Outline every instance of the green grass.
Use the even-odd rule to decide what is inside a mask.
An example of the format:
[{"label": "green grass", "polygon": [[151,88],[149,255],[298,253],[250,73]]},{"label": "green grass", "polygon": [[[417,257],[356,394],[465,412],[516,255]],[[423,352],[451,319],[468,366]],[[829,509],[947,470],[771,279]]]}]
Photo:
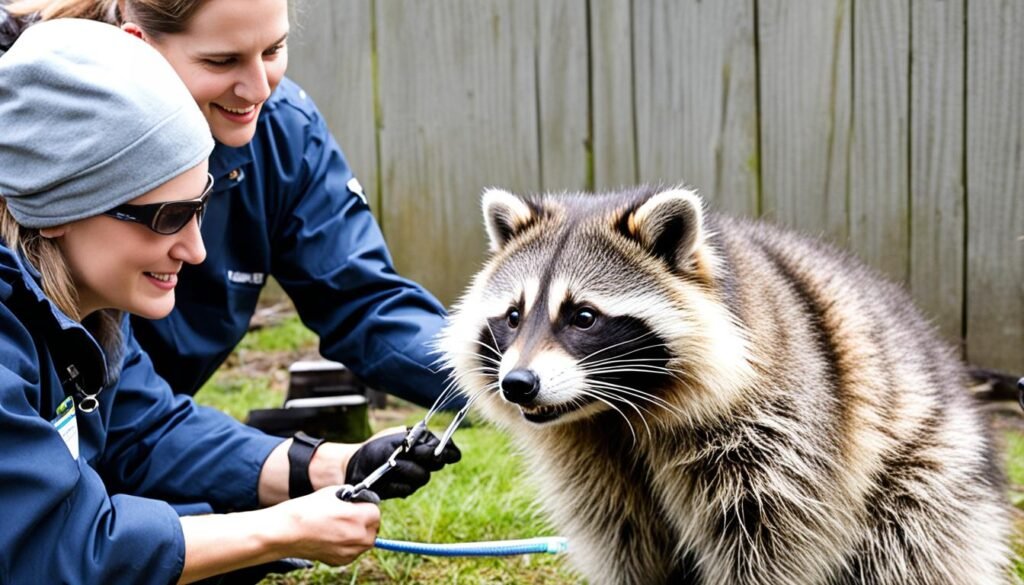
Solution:
[{"label": "green grass", "polygon": [[227,373],[219,372],[204,385],[196,397],[196,402],[218,409],[241,421],[245,420],[250,409],[280,407],[283,399],[282,393],[271,388],[269,380],[263,377],[250,377]]},{"label": "green grass", "polygon": [[[408,499],[384,501],[381,507],[382,523],[380,537],[434,543],[466,542],[518,538],[557,534],[537,513],[534,503],[535,489],[524,480],[520,458],[513,453],[506,437],[491,426],[476,424],[470,428],[458,430],[454,439],[464,454],[462,461],[434,474],[429,484]],[[268,583],[292,584],[333,583],[446,583],[457,584],[512,583],[571,583],[582,582],[564,567],[564,557],[545,555],[503,558],[439,558],[373,550],[351,566],[342,568],[319,566],[299,580],[268,580]],[[434,419],[430,427],[438,433],[447,425],[447,420]],[[408,423],[421,417],[423,411],[416,411]]]},{"label": "green grass", "polygon": [[[1005,459],[1006,463],[1005,467],[1009,486],[1009,496],[1012,503],[1018,510],[1024,508],[1024,434],[1016,431],[1005,431],[1004,436]],[[1024,531],[1024,527],[1018,518],[1015,548],[1018,557],[1014,559],[1014,566],[1015,572],[1019,579],[1024,583],[1024,543],[1021,539],[1021,535]]]},{"label": "green grass", "polygon": [[[439,543],[509,539],[558,534],[540,516],[535,506],[536,487],[526,480],[520,457],[514,453],[507,438],[493,427],[476,422],[456,432],[455,439],[463,453],[462,461],[435,474],[427,486],[405,500],[383,501],[381,536],[392,539]],[[438,558],[372,550],[347,567],[334,568],[319,564],[311,570],[267,578],[262,585],[405,584],[430,583],[476,585],[499,583],[533,584],[548,583],[583,583],[566,565],[564,556],[535,555],[493,559]],[[249,333],[228,363],[203,387],[196,400],[243,420],[250,409],[281,406],[286,366],[297,354],[315,347],[317,340],[293,315],[277,325]],[[1006,467],[1012,501],[1017,508],[1024,508],[1024,433],[1012,429],[1003,429]],[[407,425],[421,419],[425,410],[401,405]],[[451,418],[441,414],[431,421],[431,429],[440,434]],[[395,425],[394,410],[389,408],[390,418],[380,417],[374,430]],[[1024,565],[1016,563],[1016,572],[1024,581]]]},{"label": "green grass", "polygon": [[291,315],[276,325],[247,333],[226,363],[201,389],[196,396],[197,402],[223,411],[240,420],[245,420],[248,411],[252,409],[280,407],[283,401],[287,372],[287,365],[298,358],[301,352],[310,352],[318,344],[318,337],[301,323],[297,315]]},{"label": "green grass", "polygon": [[[438,543],[509,539],[558,534],[538,515],[534,503],[535,489],[524,478],[520,457],[513,453],[507,438],[493,427],[477,422],[456,432],[454,439],[464,455],[461,462],[434,474],[429,484],[408,499],[383,501],[381,536],[391,539]],[[266,579],[263,585],[313,585],[399,583],[444,583],[474,585],[497,583],[581,583],[565,566],[563,556],[537,555],[491,559],[429,557],[372,550],[348,567],[335,568],[318,564],[314,569]],[[219,409],[242,421],[250,409],[281,406],[286,366],[293,354],[316,346],[317,337],[303,327],[295,315],[274,326],[248,333],[224,368],[218,371],[196,396],[197,402]],[[404,424],[412,424],[424,417],[425,409],[403,405],[398,408],[405,414]],[[450,415],[440,414],[431,421],[431,429],[439,435],[451,420]],[[396,425],[394,418],[381,417],[374,430]]]},{"label": "green grass", "polygon": [[269,327],[249,332],[237,346],[236,351],[262,351],[266,352],[287,351],[293,351],[316,345],[318,339],[317,335],[304,326],[297,315],[292,315],[273,327]]},{"label": "green grass", "polygon": [[1006,473],[1011,485],[1024,486],[1024,434],[1012,431],[1005,433],[1005,446],[1007,462]]}]

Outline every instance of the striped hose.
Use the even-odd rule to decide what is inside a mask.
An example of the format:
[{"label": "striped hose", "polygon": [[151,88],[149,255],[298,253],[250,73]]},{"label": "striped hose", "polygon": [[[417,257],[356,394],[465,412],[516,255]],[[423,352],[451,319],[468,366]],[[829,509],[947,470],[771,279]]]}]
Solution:
[{"label": "striped hose", "polygon": [[435,544],[393,540],[377,538],[375,544],[376,548],[396,552],[447,557],[468,556],[472,557],[493,556],[504,556],[543,553],[555,554],[566,551],[568,547],[568,540],[563,537],[538,537],[526,539],[446,544]]}]

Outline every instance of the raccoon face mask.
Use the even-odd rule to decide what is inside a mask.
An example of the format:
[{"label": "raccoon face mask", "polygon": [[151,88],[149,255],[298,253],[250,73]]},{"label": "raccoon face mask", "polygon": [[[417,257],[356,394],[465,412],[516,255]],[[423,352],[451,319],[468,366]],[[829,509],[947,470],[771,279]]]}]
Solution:
[{"label": "raccoon face mask", "polygon": [[593,585],[629,583],[888,583],[1004,583],[1008,580],[1010,516],[984,419],[967,389],[964,366],[900,289],[834,246],[765,223],[733,218],[704,209],[694,192],[642,188],[607,194],[524,197],[488,190],[483,202],[491,255],[453,312],[441,344],[458,383],[484,417],[505,427],[526,459],[540,502],[561,534],[571,538],[570,561]]},{"label": "raccoon face mask", "polygon": [[[715,252],[708,243],[701,200],[685,188],[600,195],[521,197],[499,190],[488,190],[483,197],[484,218],[492,255],[454,311],[441,344],[466,393],[479,395],[478,403],[494,418],[513,424],[552,425],[568,423],[608,411],[627,420],[631,429],[667,418],[700,417],[702,412],[728,400],[745,368],[745,342],[714,294]],[[697,377],[708,383],[691,384]]]}]

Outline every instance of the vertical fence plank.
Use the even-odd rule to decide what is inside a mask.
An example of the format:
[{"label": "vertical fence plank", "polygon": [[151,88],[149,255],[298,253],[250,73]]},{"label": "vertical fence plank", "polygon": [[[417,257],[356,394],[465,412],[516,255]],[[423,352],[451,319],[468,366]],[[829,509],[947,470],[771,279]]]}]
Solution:
[{"label": "vertical fence plank", "polygon": [[948,340],[960,342],[962,330],[964,235],[964,116],[964,1],[913,0],[911,8],[912,42],[910,125],[911,154],[910,165],[911,210],[909,287],[918,304],[937,325]]},{"label": "vertical fence plank", "polygon": [[[433,0],[309,0],[300,5],[290,40],[290,74],[316,101],[365,187],[381,199],[375,207],[401,271],[423,282],[447,302],[455,297],[479,264],[485,246],[479,207],[480,190],[492,184],[520,191],[615,187],[636,182],[691,182],[716,206],[735,213],[757,214],[846,243],[871,263],[908,284],[918,301],[951,339],[966,329],[967,357],[979,365],[1024,372],[1024,105],[1017,103],[1024,90],[1024,4],[1018,0],[735,0],[702,3],[696,0]],[[375,123],[372,31],[376,26],[378,118]]]},{"label": "vertical fence plank", "polygon": [[629,0],[590,0],[591,41],[590,45],[592,102],[594,187],[600,191],[637,183],[633,72],[632,14]]},{"label": "vertical fence plank", "polygon": [[861,0],[856,3],[854,11],[854,115],[849,204],[850,246],[863,260],[897,280],[906,282],[909,271],[909,83],[910,41],[909,0]]},{"label": "vertical fence plank", "polygon": [[757,123],[754,33],[754,9],[752,0],[722,0],[714,2],[691,0],[637,0],[634,4],[634,39],[637,134],[640,179],[647,182],[675,184],[684,181],[696,187],[714,207],[737,214],[755,215],[757,211]]},{"label": "vertical fence plank", "polygon": [[479,202],[482,189],[493,185],[517,191],[537,190],[541,187],[538,151],[537,93],[535,64],[536,4],[519,0],[492,0],[468,2],[457,0],[390,0],[376,4],[381,111],[380,144],[382,161],[383,225],[398,270],[424,284],[444,302],[450,302],[462,291],[483,258],[485,246]]},{"label": "vertical fence plank", "polygon": [[850,127],[852,123],[852,17],[851,0],[758,0],[761,144],[762,210],[765,217],[808,233],[825,236],[844,244],[848,235],[847,207]]},{"label": "vertical fence plank", "polygon": [[968,224],[967,261],[967,356],[972,363],[1019,373],[1024,372],[1024,100],[1024,4],[1020,1],[993,0],[968,2],[967,109],[967,209]]},{"label": "vertical fence plank", "polygon": [[588,25],[586,0],[560,0],[556,2],[538,0],[538,44],[537,61],[540,127],[540,145],[542,188],[547,191],[575,191],[587,189],[589,180],[588,157],[590,127],[587,29]]},{"label": "vertical fence plank", "polygon": [[377,204],[372,206],[379,219],[379,187],[376,183],[377,167],[373,96],[371,30],[372,26],[371,5],[367,0],[307,0],[297,5],[289,42],[289,75],[313,98],[343,150],[354,173]]}]

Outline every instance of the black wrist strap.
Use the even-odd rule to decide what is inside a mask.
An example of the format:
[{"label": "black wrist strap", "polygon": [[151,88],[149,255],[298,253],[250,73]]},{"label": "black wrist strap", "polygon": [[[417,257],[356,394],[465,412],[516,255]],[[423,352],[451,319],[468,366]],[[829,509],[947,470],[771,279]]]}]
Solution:
[{"label": "black wrist strap", "polygon": [[316,450],[325,440],[314,438],[300,431],[293,436],[293,441],[288,451],[289,471],[289,482],[288,486],[289,498],[296,498],[313,493],[313,488],[309,476],[309,464]]}]

